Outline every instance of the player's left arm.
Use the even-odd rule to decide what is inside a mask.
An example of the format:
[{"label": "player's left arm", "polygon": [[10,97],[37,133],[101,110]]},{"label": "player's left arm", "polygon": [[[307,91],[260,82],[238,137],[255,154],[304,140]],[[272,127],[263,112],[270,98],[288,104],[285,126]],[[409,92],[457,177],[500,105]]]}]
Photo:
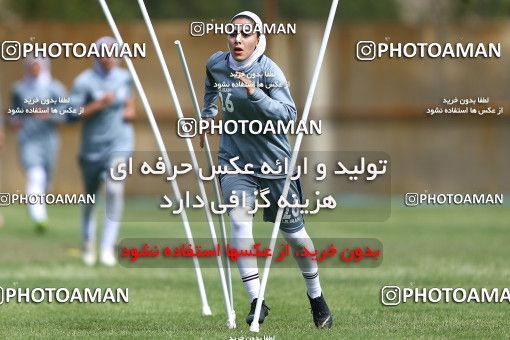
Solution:
[{"label": "player's left arm", "polygon": [[135,121],[134,120],[136,115],[135,108],[135,101],[133,97],[131,96],[126,99],[126,104],[125,106],[123,115],[124,121],[129,122]]},{"label": "player's left arm", "polygon": [[128,76],[128,80],[125,84],[127,90],[126,95],[124,109],[123,114],[123,118],[125,122],[132,122],[134,121],[136,116],[135,105],[135,101],[134,97],[132,93],[133,80],[129,74]]}]

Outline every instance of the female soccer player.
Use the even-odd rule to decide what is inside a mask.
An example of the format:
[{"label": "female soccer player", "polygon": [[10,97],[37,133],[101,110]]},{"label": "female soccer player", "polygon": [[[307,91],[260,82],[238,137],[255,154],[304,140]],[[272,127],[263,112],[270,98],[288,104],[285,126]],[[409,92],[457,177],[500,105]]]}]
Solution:
[{"label": "female soccer player", "polygon": [[[286,123],[296,119],[296,108],[287,86],[286,78],[280,69],[271,59],[264,55],[266,39],[262,31],[262,22],[256,14],[245,10],[235,16],[230,22],[240,28],[228,37],[228,52],[217,52],[209,58],[206,68],[204,107],[201,113],[202,119],[214,119],[218,111],[216,103],[219,95],[222,103],[222,120],[260,120],[261,122],[282,120]],[[238,174],[221,175],[220,181],[225,201],[230,203],[230,195],[235,193],[240,198],[244,195],[249,198],[249,207],[237,207],[229,211],[231,226],[231,245],[238,249],[249,249],[254,243],[252,230],[253,218],[247,211],[254,207],[255,198],[254,191],[269,188],[269,199],[272,205],[264,210],[264,220],[274,222],[278,211],[277,201],[282,193],[286,174],[269,176],[261,173],[262,161],[274,165],[276,160],[291,159],[290,145],[286,134],[245,134],[237,133],[232,135],[221,135],[219,154],[219,165],[229,166],[229,160],[237,156],[241,158],[236,162],[242,169],[248,163],[253,164],[254,175]],[[330,328],[332,324],[332,316],[323,296],[319,280],[317,263],[309,257],[295,257],[306,283],[307,293],[311,306],[315,325],[320,328]],[[304,227],[303,216],[299,213],[286,211],[283,216],[280,229],[286,240],[294,250],[302,250],[304,245],[309,250],[314,251],[314,246]],[[260,284],[256,257],[239,257],[237,263],[240,275],[251,302],[251,307],[246,321],[249,325],[253,320]],[[292,182],[289,192],[288,199],[294,194],[301,199],[301,190],[299,180]],[[268,313],[268,307],[263,303],[259,321],[261,324]],[[222,87],[217,84],[230,84],[235,86]],[[203,135],[200,144],[203,146]]]},{"label": "female soccer player", "polygon": [[[59,140],[56,124],[64,121],[65,117],[57,113],[32,113],[31,109],[49,110],[59,107],[59,99],[66,97],[66,91],[63,85],[51,76],[50,69],[50,63],[48,59],[29,57],[25,59],[25,78],[15,83],[12,89],[12,109],[21,108],[24,112],[9,115],[11,122],[18,130],[17,136],[21,162],[27,176],[26,189],[27,195],[42,195],[46,193],[53,171],[59,147]],[[44,232],[48,225],[48,218],[45,203],[36,203],[28,206],[30,216],[35,223],[37,232]]]},{"label": "female soccer player", "polygon": [[[104,265],[111,266],[116,265],[115,249],[123,206],[124,183],[112,180],[109,175],[109,169],[120,162],[125,162],[132,152],[134,145],[134,131],[131,123],[134,118],[134,100],[131,95],[131,85],[132,81],[128,71],[118,67],[118,60],[113,57],[103,57],[95,60],[94,66],[84,71],[76,78],[72,93],[72,100],[75,107],[83,106],[83,113],[79,116],[83,121],[80,156],[80,162],[86,194],[97,194],[102,181],[106,181],[106,208],[101,246],[100,260]],[[82,217],[82,236],[83,260],[88,266],[96,263],[96,224],[95,207],[89,204],[83,206]],[[99,49],[104,44],[111,46],[117,42],[111,37],[102,37],[95,42]]]}]

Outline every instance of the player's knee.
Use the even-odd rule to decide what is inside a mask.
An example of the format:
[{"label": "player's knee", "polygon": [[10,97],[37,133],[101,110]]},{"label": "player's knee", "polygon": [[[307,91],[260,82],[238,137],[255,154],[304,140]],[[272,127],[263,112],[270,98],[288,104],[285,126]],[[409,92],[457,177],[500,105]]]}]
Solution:
[{"label": "player's knee", "polygon": [[231,238],[239,238],[252,237],[252,216],[248,212],[249,209],[243,208],[236,208],[231,210],[229,214],[230,218],[231,230]]},{"label": "player's knee", "polygon": [[245,235],[251,233],[251,226],[248,224],[238,220],[232,220],[231,218],[231,236],[232,238],[236,238],[240,235]]},{"label": "player's knee", "polygon": [[46,179],[46,175],[45,170],[41,167],[33,167],[28,170],[27,173],[28,180],[33,183],[43,183]]},{"label": "player's knee", "polygon": [[106,184],[105,192],[106,190],[106,195],[112,197],[122,197],[124,192],[124,184],[121,182],[108,181]]},{"label": "player's knee", "polygon": [[303,226],[302,225],[299,229],[292,231],[281,231],[286,241],[291,247],[296,248],[300,248],[304,246],[309,247],[311,243],[311,240]]}]

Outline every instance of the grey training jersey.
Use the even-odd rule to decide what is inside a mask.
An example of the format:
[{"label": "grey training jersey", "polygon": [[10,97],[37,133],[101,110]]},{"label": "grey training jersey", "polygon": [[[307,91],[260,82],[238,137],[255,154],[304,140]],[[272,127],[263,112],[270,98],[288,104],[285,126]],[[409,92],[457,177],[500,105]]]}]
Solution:
[{"label": "grey training jersey", "polygon": [[[21,124],[17,139],[19,144],[21,161],[25,169],[37,166],[45,167],[48,172],[52,171],[58,149],[58,132],[56,127],[56,123],[64,121],[65,117],[59,114],[50,114],[50,119],[41,119],[30,113],[23,113],[21,114],[11,115],[9,119],[14,120],[18,120]],[[53,79],[47,87],[35,87],[23,80],[15,83],[12,89],[11,109],[19,108],[28,109],[38,106],[25,103],[25,100],[36,100],[51,99],[58,101],[59,97],[66,97],[66,91],[64,86],[58,81]],[[44,110],[46,107],[57,108],[61,105],[54,104],[41,107]]]},{"label": "grey training jersey", "polygon": [[[258,120],[265,124],[268,120],[273,121],[275,126],[280,120],[286,123],[296,119],[296,108],[287,86],[274,86],[270,84],[286,84],[287,80],[281,70],[271,59],[264,55],[259,58],[248,68],[242,72],[248,75],[257,87],[253,96],[248,96],[246,89],[242,87],[232,86],[219,89],[217,84],[229,84],[240,82],[230,76],[236,72],[229,67],[228,60],[231,56],[229,52],[217,52],[210,57],[206,67],[204,106],[201,114],[202,118],[215,117],[218,111],[216,103],[219,95],[222,103],[222,121],[235,120]],[[277,159],[282,162],[286,157],[290,159],[291,155],[291,149],[287,136],[283,134],[250,134],[247,130],[246,134],[237,133],[232,135],[222,134],[220,139],[219,160],[220,165],[229,165],[229,159],[240,156],[236,164],[243,166],[247,163],[254,164],[255,176],[268,178],[285,177],[285,174],[277,176],[263,175],[260,171],[260,166],[264,161],[274,167]]]},{"label": "grey training jersey", "polygon": [[98,162],[107,162],[111,156],[112,152],[121,152],[131,153],[133,149],[134,139],[134,131],[131,123],[124,121],[123,117],[126,101],[131,95],[131,78],[128,71],[120,68],[116,67],[105,77],[100,76],[94,69],[88,69],[83,72],[76,78],[72,92],[72,102],[75,107],[85,106],[89,103],[100,99],[108,92],[114,92],[114,102],[106,108],[97,112],[89,118],[83,120],[80,154],[80,158],[85,161]]}]

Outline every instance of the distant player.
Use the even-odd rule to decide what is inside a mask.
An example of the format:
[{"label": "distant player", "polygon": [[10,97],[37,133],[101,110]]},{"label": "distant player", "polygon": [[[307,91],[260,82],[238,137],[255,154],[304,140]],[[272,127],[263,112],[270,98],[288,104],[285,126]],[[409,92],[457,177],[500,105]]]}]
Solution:
[{"label": "distant player", "polygon": [[[46,193],[53,173],[59,147],[59,139],[56,124],[65,121],[65,117],[57,113],[23,113],[10,114],[11,123],[18,129],[17,137],[21,162],[26,174],[26,195],[42,195]],[[25,61],[25,75],[23,79],[15,83],[12,89],[12,109],[20,108],[24,110],[37,109],[46,110],[59,107],[59,98],[63,98],[67,95],[64,86],[57,80],[52,77],[50,70],[50,60],[41,58],[27,57]],[[38,232],[44,232],[48,227],[48,217],[45,203],[37,203],[28,205],[29,212]],[[55,103],[49,104],[48,99]]]},{"label": "distant player", "polygon": [[[229,52],[217,52],[209,58],[206,68],[204,107],[201,114],[202,119],[214,119],[218,110],[216,103],[219,95],[222,103],[222,120],[258,120],[265,122],[269,120],[289,122],[296,119],[296,109],[288,88],[281,84],[287,84],[286,78],[280,69],[271,59],[264,55],[266,44],[265,36],[252,29],[241,29],[228,36]],[[254,165],[255,175],[222,175],[220,181],[225,201],[229,203],[233,190],[239,197],[244,192],[251,201],[252,209],[255,201],[254,191],[269,188],[271,207],[264,210],[264,220],[274,222],[278,211],[277,201],[282,192],[285,181],[285,174],[277,176],[263,175],[259,169],[263,161],[274,166],[276,160],[291,159],[290,145],[286,135],[260,134],[256,135],[238,133],[231,135],[223,134],[220,141],[219,162],[221,166],[228,166],[230,158],[241,156],[237,163],[242,169],[247,162]],[[320,328],[330,328],[332,324],[332,316],[323,296],[320,284],[317,263],[309,257],[295,257],[306,283],[307,293],[311,306],[315,325]],[[303,216],[298,212],[286,211],[281,222],[280,231],[294,250],[301,250],[304,245],[309,251],[314,251],[314,246],[304,227]],[[238,207],[229,211],[231,226],[231,245],[239,249],[249,249],[254,243],[252,229],[253,217],[246,212],[250,209]],[[239,257],[237,264],[243,282],[250,299],[251,307],[246,321],[249,325],[253,320],[260,284],[256,257]],[[262,22],[256,14],[246,11],[238,14],[230,21],[235,24],[262,28]],[[288,197],[290,201],[293,194],[301,199],[301,189],[299,179],[292,182]],[[244,83],[244,87],[237,86],[218,90],[217,84],[240,82]],[[268,306],[263,302],[259,323],[268,315]]]},{"label": "distant player", "polygon": [[[112,180],[109,175],[108,170],[120,162],[125,162],[132,152],[134,147],[134,131],[131,123],[135,116],[134,105],[134,100],[131,94],[131,86],[132,82],[129,72],[119,67],[117,59],[112,57],[104,57],[96,60],[93,67],[82,72],[75,80],[72,92],[72,100],[75,107],[84,106],[84,111],[80,116],[83,122],[80,153],[79,157],[86,194],[97,194],[102,182],[106,182],[106,211],[104,221],[103,235],[100,248],[100,260],[103,265],[112,266],[116,264],[115,249],[124,202],[124,183]],[[94,205],[83,205],[82,216],[82,258],[86,265],[93,265],[96,261],[96,218]],[[95,41],[98,47],[104,44],[111,46],[117,42],[112,37],[103,37]]]}]

